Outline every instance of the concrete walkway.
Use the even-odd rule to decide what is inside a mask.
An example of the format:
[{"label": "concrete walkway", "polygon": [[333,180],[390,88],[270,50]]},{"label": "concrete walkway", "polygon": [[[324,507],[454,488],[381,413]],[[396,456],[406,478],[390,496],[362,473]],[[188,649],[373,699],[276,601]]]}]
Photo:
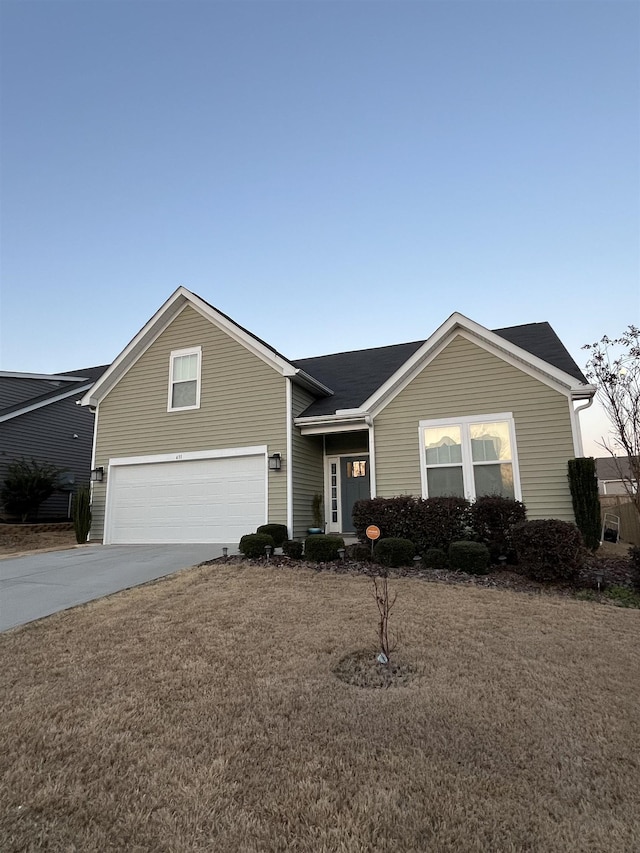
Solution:
[{"label": "concrete walkway", "polygon": [[[82,547],[0,560],[0,632],[51,614],[170,574],[176,571],[222,555],[223,545],[88,545]],[[237,544],[228,545],[230,555],[237,552]]]}]

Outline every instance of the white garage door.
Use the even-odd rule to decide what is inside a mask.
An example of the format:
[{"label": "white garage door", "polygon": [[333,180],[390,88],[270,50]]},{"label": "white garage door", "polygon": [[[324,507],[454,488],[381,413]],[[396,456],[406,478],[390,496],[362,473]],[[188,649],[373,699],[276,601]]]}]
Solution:
[{"label": "white garage door", "polygon": [[109,469],[105,542],[111,544],[194,543],[238,542],[242,535],[251,532],[266,521],[266,484],[264,455],[246,455],[192,460],[112,465]]}]

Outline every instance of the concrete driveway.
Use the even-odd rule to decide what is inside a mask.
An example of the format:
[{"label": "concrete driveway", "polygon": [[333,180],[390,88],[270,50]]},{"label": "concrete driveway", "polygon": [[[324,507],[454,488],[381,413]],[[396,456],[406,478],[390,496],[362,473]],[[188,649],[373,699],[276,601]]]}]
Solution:
[{"label": "concrete driveway", "polygon": [[[8,629],[97,598],[165,576],[179,570],[222,555],[222,545],[114,545],[110,546],[90,545],[68,550],[43,553],[0,560],[0,632]],[[237,553],[237,544],[227,545],[230,554]]]}]

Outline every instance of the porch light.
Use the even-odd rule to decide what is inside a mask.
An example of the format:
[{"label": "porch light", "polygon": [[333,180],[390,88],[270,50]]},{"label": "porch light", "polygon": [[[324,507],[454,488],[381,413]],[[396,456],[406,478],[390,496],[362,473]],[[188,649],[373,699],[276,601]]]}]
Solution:
[{"label": "porch light", "polygon": [[90,473],[90,480],[93,482],[102,482],[104,478],[104,467],[100,465],[99,467],[92,469]]},{"label": "porch light", "polygon": [[268,457],[268,466],[269,470],[277,471],[281,469],[281,453],[274,453]]}]

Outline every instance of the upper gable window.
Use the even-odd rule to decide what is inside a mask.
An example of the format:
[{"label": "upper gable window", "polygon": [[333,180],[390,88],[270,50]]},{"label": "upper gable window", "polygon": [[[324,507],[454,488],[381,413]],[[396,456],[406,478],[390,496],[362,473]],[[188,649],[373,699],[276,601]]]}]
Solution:
[{"label": "upper gable window", "polygon": [[198,409],[200,404],[201,352],[201,347],[179,350],[171,352],[170,365],[168,411]]}]

